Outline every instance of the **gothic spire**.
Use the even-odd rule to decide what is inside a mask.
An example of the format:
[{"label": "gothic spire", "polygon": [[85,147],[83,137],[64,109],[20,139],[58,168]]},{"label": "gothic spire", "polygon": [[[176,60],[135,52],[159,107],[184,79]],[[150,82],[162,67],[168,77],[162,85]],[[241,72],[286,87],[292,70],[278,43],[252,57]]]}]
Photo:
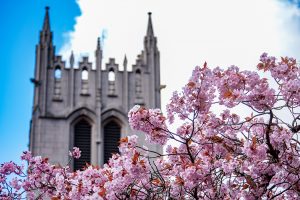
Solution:
[{"label": "gothic spire", "polygon": [[40,34],[40,43],[47,44],[49,45],[52,44],[52,33],[50,29],[50,23],[49,12],[49,8],[47,5],[45,8],[45,15],[43,25],[42,31],[41,29]]},{"label": "gothic spire", "polygon": [[151,14],[153,13],[149,12],[148,13],[148,23],[147,32],[147,36],[154,36],[153,28],[152,23]]},{"label": "gothic spire", "polygon": [[99,36],[97,39],[97,50],[101,50],[101,41]]},{"label": "gothic spire", "polygon": [[50,9],[47,5],[45,8],[46,11],[43,24],[43,31],[46,32],[46,31],[50,31],[50,24],[49,13],[49,9]]},{"label": "gothic spire", "polygon": [[128,69],[127,68],[127,58],[126,53],[124,57],[123,64],[124,68]]},{"label": "gothic spire", "polygon": [[73,51],[71,51],[70,60],[70,67],[73,68],[74,66],[74,56]]},{"label": "gothic spire", "polygon": [[151,14],[153,13],[149,12],[148,13],[148,23],[146,36],[144,38],[144,47],[145,51],[150,52],[152,48],[152,50],[157,50],[157,45],[156,47],[157,41],[157,40],[155,36],[154,35],[153,27],[152,23]]}]

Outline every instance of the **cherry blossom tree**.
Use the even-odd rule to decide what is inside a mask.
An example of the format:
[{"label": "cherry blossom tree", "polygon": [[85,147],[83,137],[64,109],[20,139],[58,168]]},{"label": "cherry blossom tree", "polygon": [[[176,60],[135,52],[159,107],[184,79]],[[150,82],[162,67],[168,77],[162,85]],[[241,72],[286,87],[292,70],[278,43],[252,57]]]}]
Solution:
[{"label": "cherry blossom tree", "polygon": [[[108,163],[102,167],[87,165],[84,169],[73,172],[69,166],[62,166],[50,164],[47,158],[33,157],[30,152],[24,152],[20,158],[28,163],[27,169],[12,162],[3,163],[0,168],[0,199],[18,199],[23,198],[36,199],[48,197],[55,199],[210,199],[300,199],[300,143],[299,139],[300,121],[300,70],[294,58],[283,57],[278,60],[264,53],[261,57],[257,67],[261,74],[269,74],[266,78],[262,78],[257,72],[240,70],[237,66],[232,66],[227,69],[215,68],[209,68],[206,63],[201,67],[195,68],[190,79],[180,92],[174,92],[167,107],[167,116],[163,115],[159,109],[149,109],[139,106],[132,108],[129,113],[129,122],[132,128],[144,132],[148,141],[152,143],[166,146],[166,153],[154,152],[137,145],[137,136],[130,136],[121,139],[119,149],[120,153],[112,155]],[[70,157],[75,159],[80,157],[80,151],[77,147],[70,153]]]}]

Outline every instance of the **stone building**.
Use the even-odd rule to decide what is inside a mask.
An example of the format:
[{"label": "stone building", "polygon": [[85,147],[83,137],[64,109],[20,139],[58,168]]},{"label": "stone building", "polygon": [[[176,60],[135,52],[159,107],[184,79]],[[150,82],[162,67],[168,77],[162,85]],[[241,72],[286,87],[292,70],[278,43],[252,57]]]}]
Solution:
[{"label": "stone building", "polygon": [[[151,13],[148,13],[148,23],[146,35],[144,39],[144,48],[138,56],[136,62],[132,67],[132,71],[128,71],[126,55],[123,64],[124,71],[120,71],[119,67],[114,58],[110,58],[106,64],[102,67],[102,51],[100,41],[95,39],[95,63],[91,63],[88,57],[82,57],[80,63],[75,63],[73,53],[70,56],[69,61],[64,61],[61,56],[55,54],[55,47],[52,41],[53,33],[50,28],[49,11],[47,6],[42,29],[39,36],[39,42],[36,46],[36,61],[34,78],[30,80],[34,83],[34,95],[30,135],[30,149],[34,155],[46,156],[54,163],[66,164],[69,160],[68,151],[74,146],[80,147],[83,156],[78,160],[73,161],[72,165],[75,170],[84,166],[85,162],[100,165],[106,162],[112,153],[118,152],[118,142],[120,138],[135,133],[129,128],[127,113],[134,105],[139,104],[151,108],[160,108],[161,93],[160,76],[160,55],[157,46],[157,39],[154,35],[151,18]],[[139,144],[144,145],[144,134],[139,134]],[[153,145],[148,148],[161,152],[161,147]]]}]

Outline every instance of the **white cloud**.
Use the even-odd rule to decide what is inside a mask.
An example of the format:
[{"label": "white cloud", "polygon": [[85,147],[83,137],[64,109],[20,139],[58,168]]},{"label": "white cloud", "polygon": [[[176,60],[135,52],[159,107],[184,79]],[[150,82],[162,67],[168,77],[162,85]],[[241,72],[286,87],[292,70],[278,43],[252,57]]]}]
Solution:
[{"label": "white cloud", "polygon": [[166,84],[168,88],[163,91],[162,106],[166,104],[172,92],[181,88],[189,77],[195,65],[200,65],[207,61],[210,66],[227,66],[233,64],[240,66],[244,69],[254,70],[259,57],[262,52],[267,52],[274,56],[289,55],[299,58],[300,40],[298,33],[299,11],[296,7],[273,0],[213,0],[209,1],[191,0],[184,1],[178,0],[105,0],[76,0],[83,14],[76,18],[76,23],[73,32],[68,33],[69,42],[64,45],[60,52],[67,59],[72,49],[76,54],[83,53],[94,57],[97,37],[101,35],[102,31],[107,29],[107,38],[104,42],[104,64],[108,61],[108,57],[115,57],[120,65],[126,52],[129,64],[133,64],[143,47],[143,38],[146,32],[147,20],[147,12],[151,10],[155,34],[158,38],[158,47],[161,53],[161,76],[162,84]]}]

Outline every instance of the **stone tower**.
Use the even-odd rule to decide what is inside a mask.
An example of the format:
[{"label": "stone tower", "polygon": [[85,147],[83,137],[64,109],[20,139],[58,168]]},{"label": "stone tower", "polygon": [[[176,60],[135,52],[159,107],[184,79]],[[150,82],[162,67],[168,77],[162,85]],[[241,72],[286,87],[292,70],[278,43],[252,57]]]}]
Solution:
[{"label": "stone tower", "polygon": [[[68,164],[68,151],[77,145],[82,151],[82,157],[71,164],[75,170],[84,166],[85,162],[100,165],[106,162],[112,153],[118,152],[118,143],[119,139],[133,133],[128,124],[127,112],[135,105],[139,104],[151,108],[160,108],[160,101],[161,97],[160,90],[160,65],[159,52],[157,46],[157,40],[154,35],[150,12],[148,16],[148,25],[146,35],[144,39],[144,48],[137,58],[136,62],[132,67],[132,71],[128,71],[126,55],[123,64],[124,71],[119,71],[119,66],[112,57],[102,68],[102,50],[99,38],[95,47],[95,63],[91,63],[88,57],[82,57],[80,63],[74,63],[74,57],[72,52],[68,61],[64,61],[61,56],[55,54],[55,47],[52,42],[53,33],[50,28],[49,10],[47,6],[42,30],[40,31],[39,42],[36,46],[36,54],[35,75],[31,80],[34,84],[34,96],[30,135],[30,149],[34,155],[47,156],[53,163]],[[159,146],[145,144],[152,150],[161,151]],[[145,142],[143,134],[139,134],[139,144],[143,146]],[[66,67],[66,62],[69,62],[70,67]]]}]

